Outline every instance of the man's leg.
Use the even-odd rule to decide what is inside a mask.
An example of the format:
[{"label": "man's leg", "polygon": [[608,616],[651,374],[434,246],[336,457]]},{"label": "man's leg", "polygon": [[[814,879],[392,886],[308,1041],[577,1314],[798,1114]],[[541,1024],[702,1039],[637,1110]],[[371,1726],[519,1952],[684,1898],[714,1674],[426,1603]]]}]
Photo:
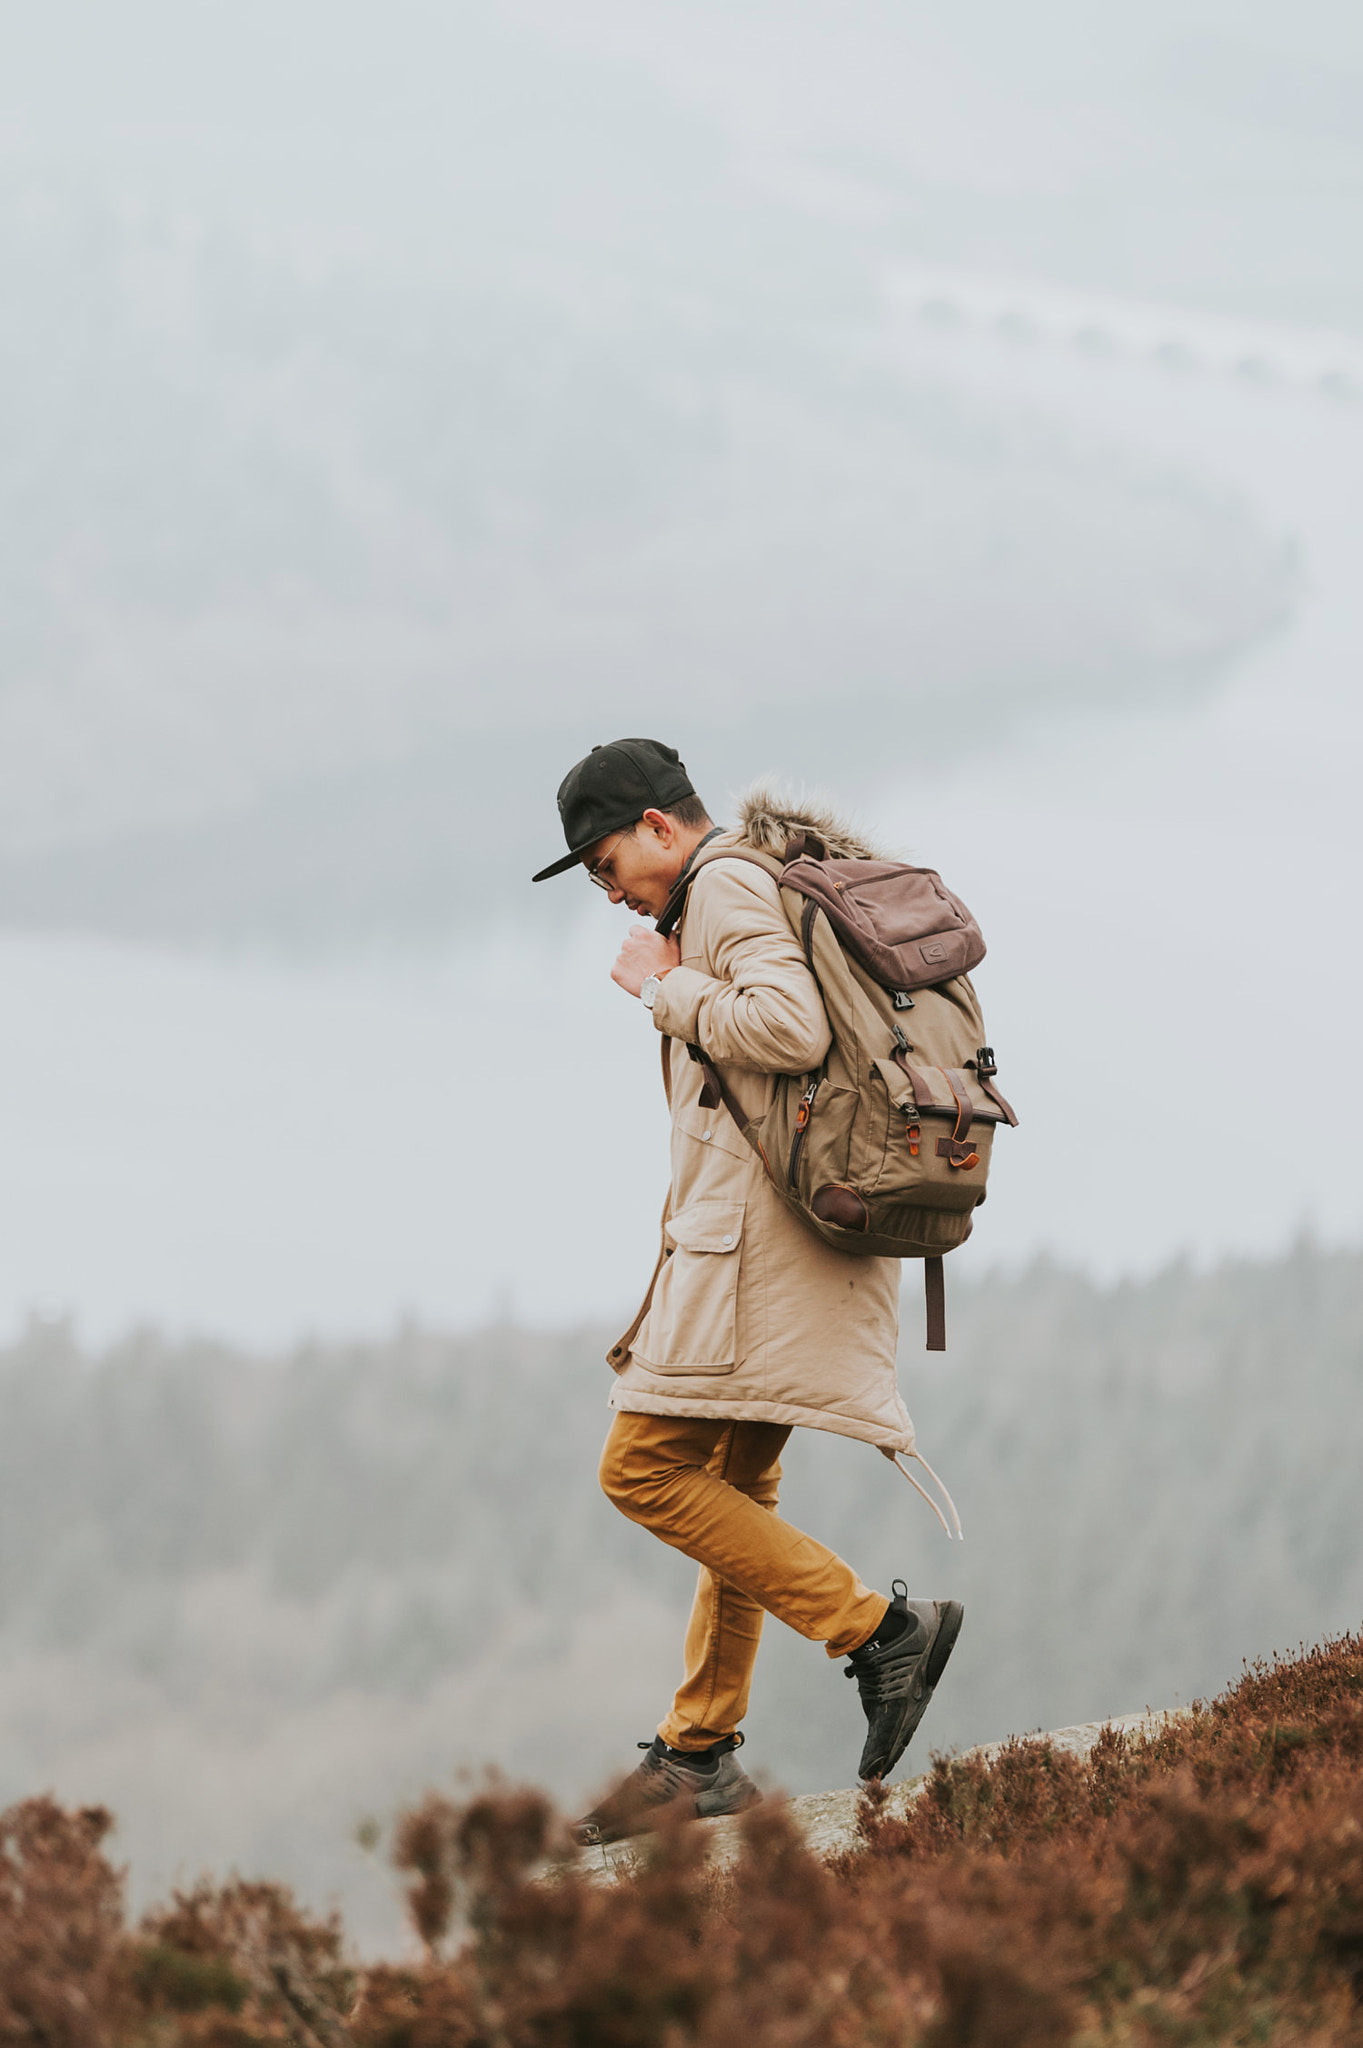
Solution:
[{"label": "man's leg", "polygon": [[702,1569],[686,1637],[686,1671],[675,1702],[641,1765],[575,1825],[579,1841],[607,1843],[655,1825],[663,1809],[701,1817],[739,1812],[761,1796],[737,1759],[738,1726],[745,1712],[764,1611],[770,1610],[837,1653],[864,1643],[886,1616],[888,1602],[868,1590],[834,1554],[779,1519],[775,1509],[786,1428],[750,1422],[619,1414],[612,1426],[601,1462],[602,1488],[621,1510],[697,1561]]},{"label": "man's leg", "polygon": [[608,1436],[599,1471],[604,1492],[619,1509],[702,1566],[686,1640],[686,1673],[672,1709],[640,1766],[575,1827],[582,1843],[606,1843],[655,1825],[662,1809],[703,1817],[740,1811],[760,1795],[735,1755],[765,1610],[827,1647],[830,1657],[849,1656],[869,1725],[859,1775],[881,1777],[898,1760],[930,1699],[960,1627],[960,1608],[954,1602],[910,1601],[897,1582],[893,1602],[869,1590],[840,1558],[776,1514],[780,1453],[789,1431],[764,1424],[619,1413]]},{"label": "man's leg", "polygon": [[[754,1609],[767,1610],[811,1640],[823,1641],[831,1658],[847,1655],[869,1640],[886,1615],[888,1599],[872,1590],[832,1551],[780,1518],[774,1506],[779,1467],[771,1474],[770,1501],[764,1500],[762,1437],[737,1449],[738,1432],[767,1432],[773,1466],[788,1432],[753,1423],[618,1413],[608,1436],[600,1467],[602,1489],[621,1511],[700,1564],[713,1580],[742,1596],[743,1603],[731,1610],[735,1637],[732,1669],[745,1695],[757,1638]],[[687,1646],[688,1689],[702,1627],[709,1638],[709,1620],[693,1611]],[[735,1474],[753,1473],[749,1488],[717,1469],[725,1463],[722,1440],[734,1432],[728,1456]],[[701,1710],[713,1718],[718,1708],[718,1686],[714,1703]]]},{"label": "man's leg", "polygon": [[[657,1732],[669,1746],[683,1750],[701,1750],[736,1731],[747,1713],[753,1669],[766,1613],[754,1596],[701,1565],[684,1646],[685,1674],[671,1710]],[[775,1511],[781,1475],[780,1454],[790,1433],[788,1426],[738,1420],[724,1428],[706,1469],[769,1512]]]}]

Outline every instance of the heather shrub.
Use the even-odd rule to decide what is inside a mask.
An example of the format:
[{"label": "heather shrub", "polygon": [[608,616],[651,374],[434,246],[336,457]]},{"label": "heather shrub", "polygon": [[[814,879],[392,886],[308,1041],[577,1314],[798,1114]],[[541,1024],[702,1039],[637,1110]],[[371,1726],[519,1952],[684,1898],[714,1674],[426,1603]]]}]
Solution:
[{"label": "heather shrub", "polygon": [[474,1927],[485,1927],[553,1844],[562,1852],[568,1845],[547,1801],[536,1792],[499,1790],[495,1776],[485,1791],[460,1805],[434,1793],[400,1818],[394,1838],[393,1859],[396,1869],[411,1876],[406,1890],[409,1915],[429,1954],[436,1954],[458,1912]]},{"label": "heather shrub", "polygon": [[280,1886],[202,1883],[128,1930],[118,1877],[103,1851],[109,1816],[32,1800],[0,1817],[0,2048],[265,2048],[701,2048],[1193,2048],[1235,2042],[1330,2048],[1363,2041],[1363,1640],[1351,1636],[1249,1672],[1221,1698],[1141,1740],[1108,1729],[1089,1758],[1075,1759],[1042,1740],[1009,1743],[994,1760],[938,1758],[913,1804],[873,1787],[861,1802],[856,1848],[831,1863],[813,1856],[777,1800],[742,1816],[738,1862],[721,1876],[706,1868],[705,1831],[683,1824],[662,1829],[637,1867],[613,1880],[598,1854],[574,1851],[541,1795],[491,1782],[460,1802],[433,1794],[399,1820],[393,1848],[422,1960],[351,1968],[338,1924],[305,1914]]},{"label": "heather shrub", "polygon": [[42,2043],[44,2048],[104,2048],[125,2013],[122,1880],[102,1852],[113,1818],[99,1807],[66,1813],[49,1798],[39,1796],[0,1813],[0,2044]]},{"label": "heather shrub", "polygon": [[[811,1856],[779,1804],[744,1815],[740,1862],[720,1879],[705,1871],[700,1831],[682,1826],[662,1833],[638,1872],[608,1884],[592,1858],[564,1862],[547,1879],[534,1860],[553,1835],[542,1803],[490,1790],[465,1807],[429,1799],[398,1831],[404,1866],[419,1874],[411,1905],[429,1952],[424,1966],[372,1976],[352,2023],[365,2048],[466,2048],[495,2041],[509,2048],[801,2048],[904,2048],[1040,2048],[1043,2043],[1363,2042],[1363,1641],[1349,1637],[1248,1673],[1225,1696],[1144,1739],[1107,1729],[1089,1758],[1073,1758],[1044,1740],[1010,1742],[995,1759],[937,1759],[919,1798],[905,1810],[876,1787],[861,1802],[857,1849],[828,1865]],[[438,1955],[459,1905],[466,1940],[450,1960]]]},{"label": "heather shrub", "polygon": [[175,1895],[170,1906],[146,1916],[132,1950],[132,1976],[143,2014],[159,2019],[173,2040],[201,2048],[254,2048],[255,2043],[301,2041],[324,2048],[344,2048],[350,2038],[343,2021],[354,2001],[356,1977],[344,1961],[342,1931],[336,1919],[321,1921],[300,1911],[285,1887],[234,1880],[218,1887],[207,1881]]}]

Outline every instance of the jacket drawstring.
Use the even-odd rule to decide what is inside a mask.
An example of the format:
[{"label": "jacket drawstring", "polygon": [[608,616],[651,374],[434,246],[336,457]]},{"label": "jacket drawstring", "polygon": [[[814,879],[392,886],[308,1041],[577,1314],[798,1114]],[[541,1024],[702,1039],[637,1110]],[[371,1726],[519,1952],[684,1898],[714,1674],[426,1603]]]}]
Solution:
[{"label": "jacket drawstring", "polygon": [[[881,1446],[881,1451],[927,1503],[936,1516],[949,1540],[953,1534],[938,1504],[900,1460],[898,1453],[888,1446]],[[959,1517],[950,1493],[943,1482],[916,1448],[907,1455],[921,1464],[931,1480],[944,1499],[952,1517],[956,1540],[964,1540]]]}]

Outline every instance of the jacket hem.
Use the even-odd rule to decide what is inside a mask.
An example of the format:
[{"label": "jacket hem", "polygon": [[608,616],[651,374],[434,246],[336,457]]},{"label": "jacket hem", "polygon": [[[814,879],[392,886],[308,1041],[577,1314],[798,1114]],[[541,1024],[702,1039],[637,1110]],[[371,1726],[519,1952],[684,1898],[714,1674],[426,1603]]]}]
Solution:
[{"label": "jacket hem", "polygon": [[916,1440],[911,1423],[903,1430],[833,1410],[790,1403],[753,1400],[708,1399],[687,1393],[674,1397],[621,1386],[618,1382],[610,1391],[609,1404],[616,1412],[661,1415],[685,1415],[724,1421],[750,1420],[789,1426],[817,1428],[868,1443],[874,1447],[908,1455],[914,1451]]}]

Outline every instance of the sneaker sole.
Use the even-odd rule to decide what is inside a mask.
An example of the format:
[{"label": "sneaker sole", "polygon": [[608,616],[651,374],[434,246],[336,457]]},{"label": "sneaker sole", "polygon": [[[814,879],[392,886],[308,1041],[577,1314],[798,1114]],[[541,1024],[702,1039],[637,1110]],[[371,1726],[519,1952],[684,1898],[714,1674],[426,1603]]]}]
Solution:
[{"label": "sneaker sole", "polygon": [[574,1823],[571,1831],[579,1845],[585,1847],[605,1847],[653,1833],[667,1814],[685,1819],[708,1819],[738,1814],[762,1800],[763,1793],[746,1773],[741,1773],[722,1788],[699,1789],[693,1795],[662,1803],[653,1811],[643,1810],[613,1822],[582,1821]]},{"label": "sneaker sole", "polygon": [[722,1794],[701,1792],[695,1796],[696,1818],[703,1819],[722,1817],[739,1813],[760,1802],[763,1796],[756,1784],[749,1778],[743,1785],[730,1787]]},{"label": "sneaker sole", "polygon": [[954,1600],[942,1603],[936,1627],[924,1652],[923,1672],[926,1689],[920,1699],[909,1698],[905,1702],[905,1714],[884,1762],[876,1770],[858,1772],[863,1782],[873,1778],[885,1779],[898,1763],[920,1724],[958,1639],[963,1620],[963,1607]]}]

